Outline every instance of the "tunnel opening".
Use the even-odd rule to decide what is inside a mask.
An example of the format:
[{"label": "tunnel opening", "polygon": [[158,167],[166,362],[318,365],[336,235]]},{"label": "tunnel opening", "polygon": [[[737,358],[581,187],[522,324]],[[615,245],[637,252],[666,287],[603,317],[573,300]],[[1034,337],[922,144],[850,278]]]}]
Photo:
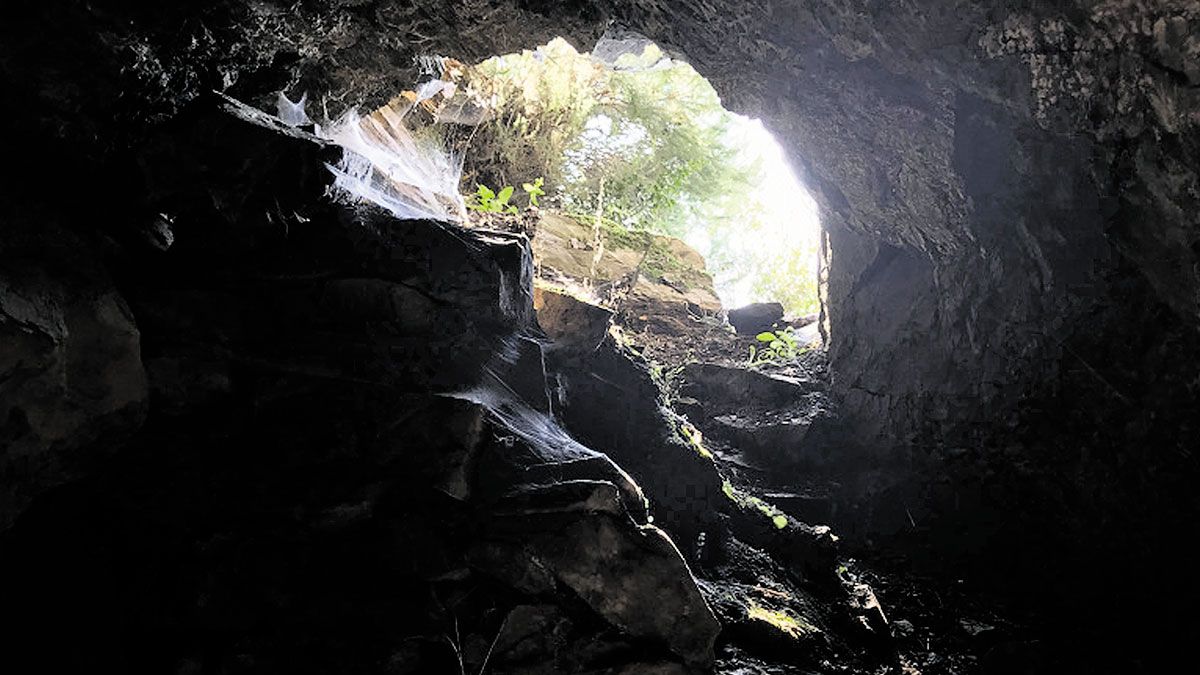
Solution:
[{"label": "tunnel opening", "polygon": [[[641,36],[623,33],[602,39],[590,52],[581,52],[560,37],[532,50],[498,56],[470,65],[447,58],[423,58],[425,81],[362,117],[353,111],[317,130],[350,152],[335,170],[339,189],[353,197],[383,205],[398,216],[453,221],[469,227],[523,232],[533,240],[538,283],[570,291],[617,313],[621,328],[642,337],[652,356],[673,368],[700,354],[681,326],[700,322],[723,360],[764,368],[787,367],[819,343],[821,230],[816,203],[796,177],[778,143],[760,121],[727,111],[713,87],[695,69]],[[277,114],[297,125],[312,123],[303,106],[281,93]],[[729,316],[735,331],[714,331]]]},{"label": "tunnel opening", "polygon": [[617,237],[639,232],[677,237],[703,255],[716,292],[728,309],[756,302],[780,302],[789,316],[815,314],[819,308],[817,280],[819,224],[815,203],[799,183],[779,146],[761,122],[728,112],[711,84],[682,59],[670,56],[647,39],[626,34],[601,40],[590,53],[579,53],[561,37],[534,50],[497,57],[477,65],[477,87],[496,101],[496,115],[466,152],[466,186],[517,184],[516,177],[541,178],[547,193],[541,199],[561,213],[596,225]]}]

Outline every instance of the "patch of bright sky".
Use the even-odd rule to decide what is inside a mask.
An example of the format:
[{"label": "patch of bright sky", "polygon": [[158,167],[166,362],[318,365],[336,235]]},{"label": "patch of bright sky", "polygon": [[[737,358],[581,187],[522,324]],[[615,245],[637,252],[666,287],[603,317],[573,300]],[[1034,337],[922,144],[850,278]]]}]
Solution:
[{"label": "patch of bright sky", "polygon": [[[731,113],[725,143],[730,150],[739,153],[735,160],[747,167],[759,163],[762,169],[762,182],[739,199],[758,213],[746,215],[756,221],[756,226],[741,228],[722,242],[724,258],[739,261],[737,275],[715,275],[714,284],[725,307],[739,307],[750,303],[779,300],[761,295],[754,283],[763,275],[782,273],[773,268],[772,261],[794,260],[796,256],[808,256],[810,280],[818,279],[820,228],[818,207],[792,169],[781,146],[759,120]],[[565,169],[568,180],[579,178],[584,157],[601,146],[616,151],[636,146],[646,140],[646,131],[637,125],[623,125],[620,133],[614,134],[613,119],[600,113],[586,123],[582,150],[569,151]],[[634,42],[642,49],[620,55],[612,65],[618,69],[668,69],[680,63],[668,57],[656,46]],[[698,223],[688,229],[683,239],[706,258],[712,258],[714,244],[705,227]],[[704,112],[700,123],[715,124],[722,112]]]},{"label": "patch of bright sky", "polygon": [[[751,261],[763,260],[763,247],[772,247],[780,252],[811,251],[811,278],[817,278],[819,262],[817,254],[821,231],[817,204],[796,176],[778,142],[759,120],[733,114],[726,140],[728,147],[739,149],[739,161],[749,164],[760,160],[764,179],[746,198],[746,202],[762,204],[761,230],[744,232],[745,236],[731,236],[726,243],[726,254],[736,259]],[[771,270],[752,270],[753,273],[734,280],[716,279],[717,290],[725,307],[738,307],[754,302],[768,302],[776,299],[756,296],[753,287],[755,274],[768,274]],[[712,244],[704,228],[692,228],[684,240],[707,258],[712,254]]]},{"label": "patch of bright sky", "polygon": [[[738,152],[737,161],[745,166],[761,164],[764,180],[749,194],[742,196],[744,203],[758,205],[761,209],[758,228],[746,228],[723,242],[725,256],[747,263],[738,267],[747,273],[725,278],[718,274],[714,280],[717,292],[726,307],[738,307],[754,302],[774,301],[778,298],[759,297],[754,287],[758,275],[774,273],[771,269],[745,269],[749,267],[761,267],[768,258],[779,260],[809,253],[811,279],[818,278],[820,228],[818,206],[795,175],[780,145],[759,120],[732,114],[725,141],[727,147]],[[663,69],[676,67],[677,63],[652,43],[643,46],[642,51],[623,54],[614,64],[617,69]],[[593,143],[607,137],[607,142],[625,147],[639,143],[646,133],[633,125],[619,137],[612,137],[612,120],[601,114],[589,121],[586,133],[591,135]],[[711,258],[713,244],[705,227],[689,227],[684,240],[707,258]],[[721,113],[713,111],[701,123],[712,124]],[[762,247],[771,247],[772,251],[764,251]]]},{"label": "patch of bright sky", "polygon": [[[714,280],[717,292],[726,307],[737,307],[756,302],[770,302],[778,299],[758,295],[754,286],[758,275],[773,273],[772,269],[752,269],[764,265],[764,259],[771,257],[779,259],[810,252],[811,278],[817,279],[820,230],[818,208],[814,200],[795,175],[781,146],[759,120],[733,114],[725,140],[727,147],[739,153],[736,161],[746,166],[761,165],[763,180],[751,192],[741,197],[746,204],[759,206],[758,227],[740,231],[725,239],[725,256],[746,262],[738,268],[745,273],[735,278],[717,275]],[[637,125],[623,125],[621,132],[613,135],[613,119],[600,113],[586,123],[581,150],[569,151],[565,170],[568,181],[581,178],[582,159],[595,148],[603,146],[615,150],[636,146],[646,140],[646,131]],[[689,227],[683,239],[706,258],[713,256],[713,242],[704,226]]]}]

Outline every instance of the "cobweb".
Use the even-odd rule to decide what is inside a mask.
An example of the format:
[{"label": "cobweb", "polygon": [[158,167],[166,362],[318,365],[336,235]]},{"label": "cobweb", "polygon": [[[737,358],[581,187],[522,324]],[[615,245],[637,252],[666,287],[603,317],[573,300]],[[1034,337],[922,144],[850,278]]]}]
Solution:
[{"label": "cobweb", "polygon": [[[378,204],[400,219],[424,219],[456,223],[466,222],[466,207],[459,190],[462,172],[462,156],[451,150],[451,136],[463,133],[464,124],[472,125],[470,116],[461,112],[465,105],[446,105],[457,94],[457,84],[435,76],[411,91],[405,92],[385,105],[365,115],[353,108],[336,120],[315,124],[306,111],[307,95],[294,102],[281,91],[277,103],[277,118],[291,126],[313,125],[315,134],[343,148],[342,160],[328,167],[335,177],[333,188],[335,194],[345,199]],[[425,70],[441,70],[432,66],[442,62],[432,58],[421,64]],[[456,114],[438,115],[432,111],[443,111]],[[437,106],[430,104],[435,98],[439,101]],[[472,124],[479,124],[478,114]]]}]

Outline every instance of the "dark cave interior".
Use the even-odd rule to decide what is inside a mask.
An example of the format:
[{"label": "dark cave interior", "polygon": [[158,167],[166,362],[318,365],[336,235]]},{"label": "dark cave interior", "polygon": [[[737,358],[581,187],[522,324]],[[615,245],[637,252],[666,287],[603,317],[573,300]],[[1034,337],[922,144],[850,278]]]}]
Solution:
[{"label": "dark cave interior", "polygon": [[[1200,357],[1200,6],[1187,0],[884,2],[596,0],[410,0],[226,0],[147,6],[120,0],[11,1],[0,12],[0,108],[9,136],[0,215],[0,671],[164,673],[1153,673],[1176,661],[1199,635],[1195,546]],[[782,375],[680,362],[681,390],[669,395],[653,365],[608,327],[622,318],[535,287],[534,252],[526,235],[413,220],[329,197],[340,147],[268,116],[280,91],[325,92],[327,107],[373,109],[416,81],[415,57],[433,54],[475,61],[564,37],[584,51],[615,29],[635,31],[690,61],[733,111],[759,118],[779,140],[819,205],[825,240],[824,348]],[[785,410],[804,417],[804,435],[769,436],[727,420]],[[755,447],[768,479],[728,458]]]}]

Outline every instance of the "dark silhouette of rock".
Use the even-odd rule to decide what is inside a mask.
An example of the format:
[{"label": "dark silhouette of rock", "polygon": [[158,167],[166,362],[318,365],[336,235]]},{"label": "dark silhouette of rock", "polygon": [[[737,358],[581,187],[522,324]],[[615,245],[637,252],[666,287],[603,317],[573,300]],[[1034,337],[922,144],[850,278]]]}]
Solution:
[{"label": "dark silhouette of rock", "polygon": [[728,311],[728,320],[738,333],[744,335],[756,335],[762,332],[771,330],[774,325],[783,319],[784,311],[782,304],[774,303],[756,303]]}]

